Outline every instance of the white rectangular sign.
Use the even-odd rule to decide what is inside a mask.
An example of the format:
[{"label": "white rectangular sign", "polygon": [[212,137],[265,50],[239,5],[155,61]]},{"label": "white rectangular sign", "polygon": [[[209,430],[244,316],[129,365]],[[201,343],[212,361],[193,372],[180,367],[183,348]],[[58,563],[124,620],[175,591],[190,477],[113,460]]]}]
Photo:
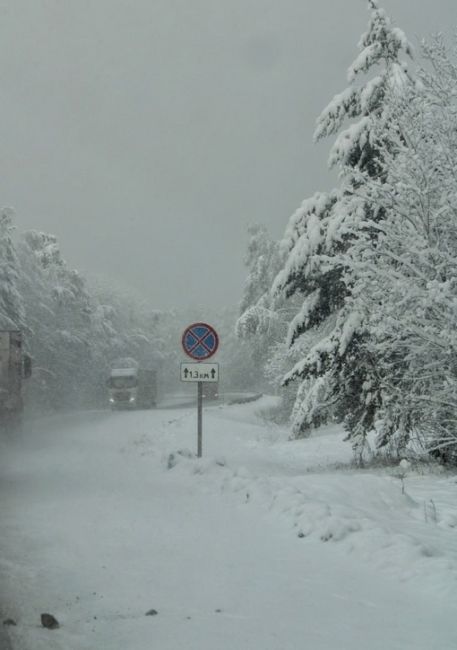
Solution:
[{"label": "white rectangular sign", "polygon": [[205,382],[217,382],[219,379],[219,363],[197,363],[187,362],[185,363],[181,363],[181,381],[190,382],[196,382],[200,381]]}]

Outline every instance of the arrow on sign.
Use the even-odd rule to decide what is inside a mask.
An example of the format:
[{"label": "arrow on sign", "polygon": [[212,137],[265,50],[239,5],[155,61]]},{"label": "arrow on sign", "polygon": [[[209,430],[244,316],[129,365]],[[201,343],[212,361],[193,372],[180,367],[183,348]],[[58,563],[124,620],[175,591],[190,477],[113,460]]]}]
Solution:
[{"label": "arrow on sign", "polygon": [[217,382],[219,379],[219,366],[215,363],[181,363],[181,381]]}]

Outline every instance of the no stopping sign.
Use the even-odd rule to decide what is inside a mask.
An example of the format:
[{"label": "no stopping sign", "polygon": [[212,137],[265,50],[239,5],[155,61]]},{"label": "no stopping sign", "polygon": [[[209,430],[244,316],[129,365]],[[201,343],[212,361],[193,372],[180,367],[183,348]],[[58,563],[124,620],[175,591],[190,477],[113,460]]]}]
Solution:
[{"label": "no stopping sign", "polygon": [[215,329],[206,323],[198,322],[190,325],[185,329],[182,338],[182,346],[184,351],[188,356],[197,361],[203,361],[213,356],[217,351],[219,344],[219,338]]}]

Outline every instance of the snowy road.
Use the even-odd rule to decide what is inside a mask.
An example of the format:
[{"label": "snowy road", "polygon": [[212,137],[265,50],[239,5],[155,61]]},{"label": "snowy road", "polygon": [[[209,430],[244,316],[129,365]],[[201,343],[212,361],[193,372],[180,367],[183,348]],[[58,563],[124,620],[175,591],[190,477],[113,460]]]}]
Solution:
[{"label": "snowy road", "polygon": [[[456,650],[455,606],[457,591],[457,515],[454,523],[455,477],[417,475],[406,479],[406,495],[401,493],[400,483],[389,475],[356,472],[346,468],[350,453],[333,429],[310,441],[287,442],[287,431],[263,424],[255,414],[258,405],[207,408],[204,423],[204,457],[201,461],[176,452],[195,448],[195,413],[191,410],[120,413],[97,412],[42,420],[20,436],[3,444],[0,472],[1,515],[0,574],[6,613],[18,622],[11,630],[14,650],[147,650],[302,650]],[[40,613],[51,612],[60,620],[61,629],[51,631],[39,627]],[[152,608],[159,614],[144,616]]]}]

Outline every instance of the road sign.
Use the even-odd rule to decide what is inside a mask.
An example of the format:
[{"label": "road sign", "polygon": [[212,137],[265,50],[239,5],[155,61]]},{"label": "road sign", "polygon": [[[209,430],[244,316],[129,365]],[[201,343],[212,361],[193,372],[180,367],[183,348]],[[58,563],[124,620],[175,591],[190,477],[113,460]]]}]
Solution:
[{"label": "road sign", "polygon": [[219,338],[214,328],[207,324],[199,322],[191,325],[186,328],[182,336],[182,346],[186,354],[196,361],[204,361],[214,355],[218,348],[219,342]]},{"label": "road sign", "polygon": [[194,363],[190,362],[181,364],[181,381],[188,382],[218,382],[219,378],[219,364],[215,363]]}]

